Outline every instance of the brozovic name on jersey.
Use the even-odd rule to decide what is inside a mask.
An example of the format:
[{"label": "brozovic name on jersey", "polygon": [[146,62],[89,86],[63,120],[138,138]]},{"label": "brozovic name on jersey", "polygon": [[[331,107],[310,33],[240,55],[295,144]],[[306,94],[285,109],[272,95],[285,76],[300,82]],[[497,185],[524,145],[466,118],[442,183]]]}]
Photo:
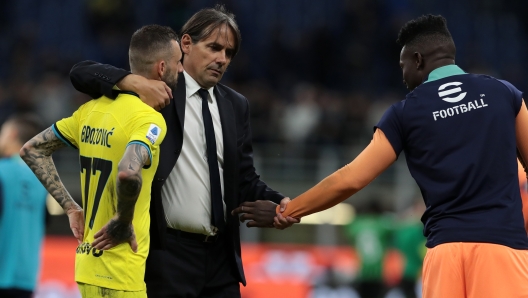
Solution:
[{"label": "brozovic name on jersey", "polygon": [[94,145],[98,145],[105,146],[111,149],[111,145],[109,142],[109,138],[113,133],[114,127],[109,131],[103,128],[96,128],[85,125],[82,130],[81,138],[81,142]]}]

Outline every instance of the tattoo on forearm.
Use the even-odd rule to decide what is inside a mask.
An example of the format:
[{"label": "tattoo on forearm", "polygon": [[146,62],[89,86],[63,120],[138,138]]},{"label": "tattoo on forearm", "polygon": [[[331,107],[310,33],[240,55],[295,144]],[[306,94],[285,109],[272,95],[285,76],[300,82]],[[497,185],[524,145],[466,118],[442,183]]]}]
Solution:
[{"label": "tattoo on forearm", "polygon": [[140,175],[135,175],[130,177],[123,181],[117,180],[117,195],[118,199],[117,208],[117,212],[122,220],[131,221],[133,217],[135,205],[141,189],[142,180]]},{"label": "tattoo on forearm", "polygon": [[59,176],[53,161],[51,154],[58,149],[66,146],[62,141],[57,138],[50,127],[31,139],[23,148],[21,156],[48,191],[65,210],[69,208],[72,204],[76,204],[64,186]]},{"label": "tattoo on forearm", "polygon": [[107,226],[107,232],[110,237],[115,244],[122,243],[126,241],[131,237],[132,233],[132,229],[130,223],[119,221],[112,219]]},{"label": "tattoo on forearm", "polygon": [[133,145],[134,153],[134,154],[132,158],[133,161],[138,163],[139,166],[142,167],[149,162],[149,155],[147,150],[144,146],[135,144],[137,145]]},{"label": "tattoo on forearm", "polygon": [[119,172],[123,171],[127,172],[126,179],[117,179],[117,198],[118,196],[117,210],[120,220],[127,222],[131,222],[133,218],[135,205],[138,197],[141,190],[142,184],[141,170],[149,158],[147,150],[142,145],[132,144],[127,149],[122,159],[119,164]]}]

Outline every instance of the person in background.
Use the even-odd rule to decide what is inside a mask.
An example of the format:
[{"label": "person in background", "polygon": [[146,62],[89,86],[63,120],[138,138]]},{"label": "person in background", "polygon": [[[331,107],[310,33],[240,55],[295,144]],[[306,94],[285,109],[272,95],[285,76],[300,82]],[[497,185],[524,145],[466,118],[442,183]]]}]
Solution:
[{"label": "person in background", "polygon": [[528,241],[524,222],[518,177],[517,150],[522,161],[528,161],[528,111],[521,92],[509,82],[485,75],[467,73],[455,64],[456,48],[443,16],[425,15],[408,22],[401,28],[397,42],[401,45],[400,60],[404,83],[410,91],[404,100],[394,104],[388,109],[374,129],[373,140],[352,162],[329,176],[311,189],[292,200],[283,199],[274,224],[279,228],[283,228],[279,220],[289,216],[297,218],[332,207],[362,189],[384,171],[404,152],[409,170],[420,188],[426,207],[422,217],[427,250],[424,260],[422,293],[424,298],[528,297]]},{"label": "person in background", "polygon": [[383,277],[384,260],[390,243],[390,237],[392,229],[393,220],[391,216],[384,214],[381,204],[377,201],[369,201],[365,206],[357,208],[358,214],[346,227],[346,233],[357,253],[360,260],[360,267],[355,283],[355,287],[361,297],[380,298],[384,295],[387,290]]},{"label": "person in background", "polygon": [[40,120],[33,115],[27,114],[17,114],[8,118],[1,128],[0,133],[0,264],[0,298],[30,298],[35,290],[39,273],[40,257],[46,222],[49,215],[46,208],[47,191],[19,156],[19,151],[25,142],[41,130]]},{"label": "person in background", "polygon": [[[150,245],[150,215],[151,185],[159,163],[160,147],[167,131],[166,123],[161,114],[141,101],[137,94],[120,90],[117,101],[104,96],[88,102],[77,109],[70,117],[62,119],[27,142],[21,149],[21,156],[45,187],[66,212],[70,221],[70,226],[79,243],[75,259],[75,280],[83,297],[147,298],[144,278],[146,261]],[[130,65],[133,72],[147,78],[162,80],[174,88],[181,68],[181,52],[177,34],[169,27],[147,24],[132,34],[129,50]],[[77,149],[79,156],[83,209],[74,201],[62,183],[51,156],[56,150],[67,146]],[[148,52],[149,58],[143,59]]]},{"label": "person in background", "polygon": [[[275,214],[275,208],[284,196],[268,187],[256,172],[253,162],[252,136],[249,115],[249,102],[245,96],[219,82],[240,48],[241,35],[233,15],[220,5],[214,8],[203,9],[194,14],[181,28],[181,46],[183,53],[183,70],[173,100],[171,90],[155,81],[150,81],[124,70],[91,61],[83,61],[73,67],[70,75],[73,85],[77,90],[96,98],[104,94],[113,98],[117,89],[135,91],[147,102],[153,98],[166,97],[160,102],[154,101],[149,104],[160,110],[167,123],[167,138],[161,146],[161,162],[152,185],[151,216],[151,248],[147,261],[145,277],[149,297],[240,297],[240,283],[246,285],[241,256],[239,220],[249,220],[247,226],[272,227]],[[241,205],[239,212],[231,213],[234,208]]]},{"label": "person in background", "polygon": [[426,251],[425,243],[426,239],[423,235],[423,225],[420,220],[420,216],[425,210],[422,198],[415,200],[413,204],[404,211],[402,215],[395,223],[392,237],[393,247],[400,253],[403,258],[403,271],[397,286],[404,294],[406,298],[417,298],[417,285],[420,281],[423,261]]}]

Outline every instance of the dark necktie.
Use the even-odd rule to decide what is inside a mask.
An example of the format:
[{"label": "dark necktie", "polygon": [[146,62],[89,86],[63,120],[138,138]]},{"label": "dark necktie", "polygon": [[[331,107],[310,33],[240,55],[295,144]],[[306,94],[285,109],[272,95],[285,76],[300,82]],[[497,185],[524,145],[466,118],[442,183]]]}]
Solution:
[{"label": "dark necktie", "polygon": [[198,92],[202,99],[202,113],[205,132],[207,151],[207,160],[209,168],[210,185],[211,193],[211,203],[212,211],[211,222],[219,231],[223,231],[225,224],[224,219],[223,204],[221,190],[221,185],[217,157],[217,150],[213,123],[208,104],[208,91],[204,89],[200,89]]}]

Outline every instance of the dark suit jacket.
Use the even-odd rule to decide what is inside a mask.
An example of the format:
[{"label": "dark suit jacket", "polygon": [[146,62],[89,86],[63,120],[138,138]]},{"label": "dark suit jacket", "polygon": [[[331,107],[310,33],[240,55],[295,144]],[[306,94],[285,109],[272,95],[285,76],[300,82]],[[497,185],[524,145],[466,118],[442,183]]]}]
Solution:
[{"label": "dark suit jacket", "polygon": [[[239,229],[240,223],[237,216],[233,216],[229,213],[244,201],[270,200],[278,204],[283,199],[283,195],[271,189],[261,180],[255,170],[253,163],[252,137],[249,119],[249,104],[246,98],[232,89],[222,84],[217,84],[214,89],[222,125],[224,150],[224,199],[226,206],[227,219],[226,234],[228,239],[227,243],[232,246],[233,260],[236,264],[240,275],[240,282],[246,284],[242,266]],[[160,111],[165,119],[167,127],[166,136],[160,147],[160,162],[152,186],[151,209],[150,207],[151,223],[150,233],[151,239],[151,249],[165,249],[166,224],[161,197],[161,188],[175,165],[182,149],[186,94],[184,75],[180,73],[177,90],[173,90],[173,99],[170,104]],[[114,99],[118,92],[112,89],[114,85],[131,72],[108,65],[101,64],[91,61],[84,61],[75,65],[71,70],[70,77],[73,85],[78,91],[88,94],[93,98],[99,98],[103,94]]]}]

